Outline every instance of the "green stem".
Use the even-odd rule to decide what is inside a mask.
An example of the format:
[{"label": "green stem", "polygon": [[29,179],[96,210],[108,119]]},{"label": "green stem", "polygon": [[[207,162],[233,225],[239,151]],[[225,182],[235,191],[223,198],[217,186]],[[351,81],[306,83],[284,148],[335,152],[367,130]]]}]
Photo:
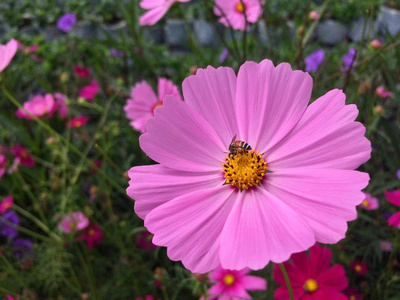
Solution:
[{"label": "green stem", "polygon": [[292,287],[290,281],[289,277],[285,268],[283,264],[284,263],[279,263],[279,266],[282,273],[284,277],[288,290],[290,298],[290,300],[294,300],[294,296]]}]

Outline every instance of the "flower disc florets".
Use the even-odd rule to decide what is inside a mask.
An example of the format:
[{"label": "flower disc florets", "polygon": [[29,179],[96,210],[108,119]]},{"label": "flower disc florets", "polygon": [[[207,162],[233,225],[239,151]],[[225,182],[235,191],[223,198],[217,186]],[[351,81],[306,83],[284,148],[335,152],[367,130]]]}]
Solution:
[{"label": "flower disc florets", "polygon": [[240,189],[240,191],[246,190],[254,186],[258,186],[266,173],[267,165],[261,154],[253,150],[251,151],[242,151],[234,153],[230,153],[226,159],[225,157],[225,162],[223,165],[224,178],[227,180],[224,182]]}]

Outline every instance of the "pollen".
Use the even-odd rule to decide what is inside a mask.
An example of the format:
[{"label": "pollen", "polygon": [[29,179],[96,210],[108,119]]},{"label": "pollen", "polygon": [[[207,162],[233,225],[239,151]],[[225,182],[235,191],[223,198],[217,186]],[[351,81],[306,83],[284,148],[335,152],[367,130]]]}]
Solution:
[{"label": "pollen", "polygon": [[225,184],[230,184],[235,187],[237,187],[241,191],[246,190],[254,186],[259,186],[262,180],[266,173],[267,169],[267,165],[261,154],[253,150],[251,151],[242,151],[235,153],[229,153],[228,157],[225,160],[223,167],[224,178],[226,179]]},{"label": "pollen", "polygon": [[318,288],[318,284],[316,280],[312,279],[308,279],[305,283],[303,287],[304,290],[309,293],[315,292]]},{"label": "pollen", "polygon": [[365,200],[364,201],[363,199],[362,204],[364,207],[369,207],[369,201]]},{"label": "pollen", "polygon": [[242,13],[245,11],[245,7],[244,4],[243,4],[240,2],[236,4],[235,9],[237,12]]},{"label": "pollen", "polygon": [[233,285],[235,281],[235,277],[231,274],[227,274],[223,277],[223,281],[226,286],[231,286]]}]

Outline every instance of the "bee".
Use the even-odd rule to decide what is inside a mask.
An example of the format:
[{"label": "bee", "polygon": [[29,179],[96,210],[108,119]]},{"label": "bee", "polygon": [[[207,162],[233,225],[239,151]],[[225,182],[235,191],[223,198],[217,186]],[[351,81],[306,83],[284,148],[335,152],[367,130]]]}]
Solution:
[{"label": "bee", "polygon": [[235,134],[232,139],[230,144],[228,148],[231,155],[232,154],[243,153],[252,150],[251,146],[247,143],[243,141],[237,141],[236,138],[237,134]]}]

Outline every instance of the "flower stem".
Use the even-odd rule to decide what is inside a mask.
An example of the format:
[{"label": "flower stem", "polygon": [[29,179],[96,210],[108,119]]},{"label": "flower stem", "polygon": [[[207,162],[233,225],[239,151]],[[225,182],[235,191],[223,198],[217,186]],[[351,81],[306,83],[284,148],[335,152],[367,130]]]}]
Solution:
[{"label": "flower stem", "polygon": [[284,277],[288,290],[290,298],[290,300],[294,300],[294,296],[292,287],[290,281],[289,277],[285,268],[283,264],[284,263],[279,263],[279,266],[282,273]]}]

